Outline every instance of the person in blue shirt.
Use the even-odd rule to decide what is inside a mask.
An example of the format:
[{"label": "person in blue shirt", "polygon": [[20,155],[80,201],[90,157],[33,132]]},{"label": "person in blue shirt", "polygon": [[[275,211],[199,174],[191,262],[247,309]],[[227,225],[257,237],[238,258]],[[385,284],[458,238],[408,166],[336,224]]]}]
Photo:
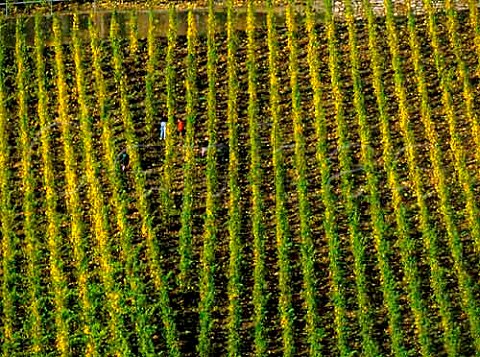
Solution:
[{"label": "person in blue shirt", "polygon": [[165,140],[166,136],[166,128],[167,124],[165,120],[163,118],[160,123],[160,138],[161,140]]}]

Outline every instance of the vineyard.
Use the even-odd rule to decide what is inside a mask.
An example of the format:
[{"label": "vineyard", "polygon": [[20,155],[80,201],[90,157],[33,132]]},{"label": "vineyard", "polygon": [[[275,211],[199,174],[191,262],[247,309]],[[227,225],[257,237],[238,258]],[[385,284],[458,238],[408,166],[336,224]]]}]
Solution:
[{"label": "vineyard", "polygon": [[[110,17],[108,38],[101,37],[93,16],[74,15],[68,37],[57,14],[46,24],[43,15],[16,17],[14,29],[0,17],[0,342],[2,356],[360,356],[480,356],[480,21],[476,1],[469,0],[464,11],[451,0],[438,5],[430,0],[401,2],[406,15],[398,16],[394,0],[383,0],[384,16],[379,16],[370,0],[324,1],[321,17],[312,0],[307,0],[301,13],[292,0],[284,5],[284,16],[277,16],[274,0],[265,0],[266,21],[258,21],[257,1],[247,0],[245,31],[237,28],[238,10],[233,0],[224,2],[225,16],[220,18],[209,0],[207,30],[201,33],[193,11],[170,6],[167,36],[156,35],[153,11],[147,24],[139,23],[135,10],[121,13],[129,19],[121,23],[116,12]],[[187,32],[179,35],[179,11],[187,11]],[[160,138],[160,122],[166,122],[166,138]],[[139,35],[139,26],[148,26],[146,39]],[[177,128],[179,119],[186,124],[182,133]]]}]

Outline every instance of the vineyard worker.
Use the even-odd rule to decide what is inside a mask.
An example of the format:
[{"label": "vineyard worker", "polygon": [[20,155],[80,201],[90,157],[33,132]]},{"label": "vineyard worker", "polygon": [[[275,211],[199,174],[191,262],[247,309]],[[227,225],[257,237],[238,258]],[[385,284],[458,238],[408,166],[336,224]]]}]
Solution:
[{"label": "vineyard worker", "polygon": [[179,119],[177,123],[177,126],[179,134],[183,136],[185,131],[184,132],[185,126],[185,121],[181,119]]},{"label": "vineyard worker", "polygon": [[166,128],[167,124],[165,120],[163,118],[160,123],[160,138],[161,140],[165,140],[166,136]]},{"label": "vineyard worker", "polygon": [[208,138],[204,138],[203,143],[203,145],[201,147],[201,152],[200,150],[201,156],[201,157],[205,157],[206,153],[207,153],[208,145]]},{"label": "vineyard worker", "polygon": [[119,155],[119,159],[121,167],[122,172],[126,172],[125,171],[128,166],[129,162],[129,157],[125,150]]}]

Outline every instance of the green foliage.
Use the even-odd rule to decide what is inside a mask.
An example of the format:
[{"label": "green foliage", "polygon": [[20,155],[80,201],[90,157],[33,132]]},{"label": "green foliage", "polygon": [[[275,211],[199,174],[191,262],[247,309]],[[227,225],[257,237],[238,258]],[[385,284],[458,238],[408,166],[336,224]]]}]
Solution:
[{"label": "green foliage", "polygon": [[[335,104],[335,118],[337,129],[337,143],[339,160],[342,172],[350,173],[351,162],[350,155],[348,151],[349,146],[347,135],[347,128],[345,124],[344,111],[344,100],[340,82],[339,61],[339,56],[337,47],[336,28],[333,15],[332,4],[330,0],[325,0],[324,4],[326,9],[326,27],[328,43],[330,78]],[[354,267],[358,298],[362,299],[366,303],[364,255],[364,246],[358,228],[358,212],[352,197],[352,184],[350,181],[349,174],[344,174],[341,179],[342,191],[345,202],[347,216],[349,220],[350,235],[354,258]],[[346,356],[350,354],[350,348],[347,341],[347,332],[345,311],[341,305],[343,302],[336,303],[339,307],[335,316],[335,330],[338,341],[337,342],[339,352],[341,356]],[[330,249],[339,249],[338,243],[333,241]],[[333,255],[337,253],[330,252]]]},{"label": "green foliage", "polygon": [[255,334],[254,338],[255,344],[255,352],[258,357],[265,356],[267,352],[266,319],[266,300],[267,285],[265,279],[266,274],[265,251],[265,239],[266,241],[263,213],[264,202],[261,187],[263,173],[262,172],[261,159],[260,152],[261,148],[260,144],[258,116],[257,77],[257,73],[256,52],[258,48],[255,38],[256,29],[255,24],[255,11],[254,2],[250,0],[248,4],[247,25],[247,35],[248,39],[247,50],[247,58],[246,62],[248,73],[248,94],[249,98],[248,107],[249,133],[250,145],[250,168],[249,172],[250,184],[252,194],[251,203],[251,208],[254,260],[254,278],[253,297]]},{"label": "green foliage", "polygon": [[[453,50],[455,57],[457,72],[462,83],[465,114],[470,127],[475,145],[475,155],[477,162],[480,162],[480,128],[478,118],[474,106],[474,95],[471,84],[469,71],[463,58],[464,56],[461,50],[460,38],[458,32],[457,15],[451,0],[447,0],[445,4],[447,15],[447,27],[450,46]],[[468,171],[466,164],[465,150],[461,139],[458,133],[455,115],[452,115],[449,121],[450,125],[451,146],[455,156],[457,172],[461,181],[465,196],[465,213],[468,218],[476,251],[480,254],[480,216],[473,189],[472,177]],[[477,344],[480,352],[480,334]]]},{"label": "green foliage", "polygon": [[387,101],[382,77],[381,58],[378,50],[377,33],[375,20],[371,4],[367,1],[364,1],[364,8],[366,12],[368,23],[369,50],[371,58],[371,66],[373,74],[373,83],[377,104],[381,129],[381,137],[383,148],[382,156],[384,161],[384,167],[387,174],[388,185],[392,195],[393,207],[397,226],[396,228],[401,254],[403,267],[408,285],[408,297],[414,317],[417,335],[419,340],[422,356],[430,356],[433,354],[432,339],[430,334],[431,324],[428,318],[428,311],[425,302],[423,301],[421,288],[422,282],[419,274],[418,263],[415,257],[415,242],[409,233],[410,229],[408,219],[406,213],[406,208],[401,195],[401,188],[398,173],[394,164],[394,149],[391,136],[390,125],[387,113]]},{"label": "green foliage", "polygon": [[175,8],[172,4],[169,10],[168,44],[167,48],[166,57],[165,77],[166,89],[167,123],[165,145],[165,156],[163,164],[163,186],[161,191],[162,213],[162,218],[168,227],[173,208],[175,210],[172,194],[173,169],[175,146],[175,134],[176,130],[175,119],[175,56],[174,58],[177,34],[177,20]]},{"label": "green foliage", "polygon": [[20,139],[19,145],[21,152],[21,167],[22,187],[24,193],[22,207],[24,214],[25,250],[27,262],[27,275],[29,288],[28,297],[30,305],[28,311],[29,315],[24,325],[27,331],[27,337],[31,342],[29,349],[30,353],[35,356],[40,355],[44,348],[43,343],[45,336],[41,311],[44,305],[42,297],[41,278],[38,266],[41,258],[39,249],[41,242],[35,231],[35,226],[37,219],[35,211],[35,202],[34,191],[37,183],[33,173],[33,167],[32,133],[31,124],[29,120],[28,105],[29,96],[26,87],[29,79],[25,30],[24,18],[17,18],[15,36],[16,37],[15,58],[17,66],[17,76],[16,81],[18,108]]},{"label": "green foliage", "polygon": [[93,343],[89,335],[95,314],[94,308],[89,296],[90,283],[85,252],[85,229],[82,216],[83,214],[78,190],[77,159],[74,152],[73,135],[70,123],[70,117],[68,104],[69,100],[64,63],[60,24],[58,17],[54,16],[53,21],[55,61],[56,81],[58,104],[58,117],[60,122],[61,134],[61,140],[63,144],[63,148],[66,182],[66,192],[67,208],[70,219],[70,243],[73,248],[73,254],[77,278],[77,294],[81,303],[80,306],[83,323],[83,331],[87,331],[87,338],[90,339],[88,349],[93,348],[91,344]]},{"label": "green foliage", "polygon": [[[0,41],[0,210],[1,232],[1,276],[2,280],[1,285],[2,319],[2,327],[1,331],[2,339],[2,353],[5,355],[14,355],[17,343],[14,328],[15,312],[15,300],[17,299],[18,293],[13,289],[16,281],[16,277],[14,265],[16,258],[17,240],[13,231],[13,225],[14,215],[11,196],[11,185],[10,150],[8,144],[8,116],[6,104],[7,97],[6,76],[6,50],[3,41]],[[0,35],[4,36],[4,29],[5,23],[3,17],[0,20]]]},{"label": "green foliage", "polygon": [[[338,233],[336,227],[336,223],[335,200],[333,194],[331,180],[331,170],[328,157],[327,134],[327,130],[325,112],[322,102],[322,97],[321,80],[319,76],[319,72],[320,65],[318,56],[319,44],[311,1],[308,1],[306,11],[306,26],[309,40],[308,51],[308,57],[310,81],[313,92],[314,121],[316,144],[316,161],[320,170],[321,180],[321,191],[322,201],[325,210],[323,220],[323,225],[328,246],[329,269],[331,273],[331,299],[334,311],[335,318],[335,332],[338,339],[338,349],[342,355],[347,354],[348,348],[346,344],[347,323],[346,318],[346,313],[347,303],[345,297],[344,282],[345,274],[342,264],[342,255]],[[333,41],[332,37],[329,41]]]},{"label": "green foliage", "polygon": [[[105,153],[104,158],[107,168],[109,183],[112,189],[112,195],[110,204],[115,214],[115,221],[120,237],[119,239],[121,248],[122,258],[125,268],[125,273],[128,277],[130,291],[127,293],[132,302],[132,312],[135,328],[139,341],[140,349],[144,355],[151,355],[154,349],[150,334],[150,328],[148,325],[148,318],[144,315],[143,310],[145,302],[144,289],[144,284],[139,277],[140,270],[138,266],[138,250],[133,248],[132,244],[133,234],[133,230],[127,219],[127,214],[128,200],[122,186],[121,178],[118,171],[117,162],[115,156],[115,146],[111,121],[108,113],[104,109],[106,105],[104,78],[101,69],[99,39],[90,17],[89,25],[89,29],[91,40],[91,46],[93,57],[93,64],[95,76],[95,81],[97,85],[97,97],[100,108],[102,108],[100,118],[102,126],[102,141]],[[88,133],[89,129],[86,122],[84,131]]]},{"label": "green foliage", "polygon": [[240,193],[238,165],[239,158],[238,145],[238,109],[237,98],[239,94],[238,72],[236,60],[238,41],[235,31],[236,18],[233,6],[233,0],[228,1],[227,18],[227,45],[228,97],[227,112],[229,147],[229,184],[230,194],[228,206],[229,206],[229,252],[230,250],[228,294],[229,304],[228,329],[229,333],[228,338],[228,355],[232,357],[240,355],[241,340],[240,336],[242,317],[242,310],[240,297],[242,293],[241,269],[242,251],[240,236],[241,212],[240,203]]},{"label": "green foliage", "polygon": [[[378,189],[379,183],[374,164],[373,150],[370,144],[371,140],[370,130],[368,126],[364,95],[362,91],[362,81],[360,73],[360,64],[352,4],[350,0],[345,0],[348,31],[351,69],[354,91],[354,104],[357,116],[359,129],[361,160],[366,176],[367,190],[369,194],[370,214],[372,223],[374,243],[376,249],[380,275],[381,286],[388,315],[389,327],[392,343],[392,353],[397,356],[407,356],[402,326],[402,317],[399,304],[399,297],[393,272],[390,262],[391,247],[386,239],[387,227],[383,217],[384,213],[380,203],[380,198]],[[378,348],[371,339],[372,327],[372,319],[364,319],[362,311],[368,311],[364,304],[366,301],[359,297],[359,304],[360,310],[359,315],[362,332],[363,344],[367,355],[378,355]],[[347,203],[347,216],[352,217],[358,217],[358,212],[348,211],[350,197],[346,197]],[[347,195],[351,195],[351,189],[347,188]],[[365,293],[364,286],[359,291]],[[360,268],[363,272],[366,268]],[[354,226],[352,223],[352,232]],[[353,246],[355,251],[355,242]]]},{"label": "green foliage", "polygon": [[[419,218],[423,241],[427,251],[431,275],[431,283],[442,320],[442,327],[445,333],[444,342],[447,353],[452,356],[458,355],[458,349],[459,331],[453,322],[450,298],[446,290],[445,272],[439,263],[439,243],[437,234],[432,226],[429,209],[425,200],[424,191],[420,171],[417,162],[417,154],[415,150],[416,145],[413,131],[409,122],[409,112],[407,104],[404,77],[401,58],[399,54],[398,37],[397,31],[394,21],[392,1],[388,0],[386,3],[386,22],[389,47],[392,58],[392,65],[394,72],[395,93],[399,104],[399,112],[400,126],[404,142],[405,142],[409,175],[409,179],[413,186],[419,212]],[[422,103],[423,108],[425,109],[425,103]]]},{"label": "green foliage", "polygon": [[294,313],[292,300],[291,281],[291,267],[289,250],[292,244],[291,239],[286,204],[285,181],[285,173],[283,156],[281,147],[282,143],[280,123],[280,106],[279,83],[277,71],[278,63],[278,43],[275,25],[275,20],[272,1],[267,1],[267,26],[268,58],[270,89],[270,107],[272,122],[271,136],[272,158],[274,173],[275,197],[275,221],[276,233],[279,288],[280,292],[279,301],[279,309],[282,334],[283,352],[284,357],[295,355],[294,336]]},{"label": "green foliage", "polygon": [[129,12],[128,27],[129,48],[130,54],[134,59],[135,59],[139,58],[136,56],[138,52],[138,17],[137,12],[134,10]]},{"label": "green foliage", "polygon": [[480,74],[480,29],[478,15],[478,9],[477,4],[474,0],[470,0],[468,1],[469,11],[469,18],[470,22],[474,35],[474,39],[475,51],[477,55],[477,60],[478,62],[476,70],[477,75]]},{"label": "green foliage", "polygon": [[[127,219],[128,200],[122,186],[121,178],[119,174],[115,154],[115,145],[111,120],[106,109],[105,82],[101,67],[100,46],[97,32],[89,17],[89,32],[91,41],[92,59],[94,72],[97,102],[100,109],[100,119],[102,131],[101,138],[104,150],[104,160],[108,174],[108,182],[112,190],[112,195],[110,202],[115,218],[114,218],[119,235],[119,239],[125,272],[128,277],[130,291],[126,293],[126,298],[130,298],[132,302],[132,309],[131,313],[134,320],[135,330],[139,339],[140,349],[144,355],[152,355],[154,350],[147,318],[143,312],[145,301],[144,284],[139,276],[140,270],[138,266],[138,251],[132,247],[133,230]],[[91,126],[90,119],[86,116],[81,123],[84,140],[85,151],[94,150],[88,148],[91,144]],[[81,80],[81,66],[77,65],[77,82]],[[107,213],[105,205],[101,213]],[[80,47],[76,48],[79,54]],[[92,165],[95,166],[92,156]]]},{"label": "green foliage", "polygon": [[188,14],[187,53],[187,74],[185,82],[186,90],[186,133],[184,149],[185,150],[184,177],[184,184],[181,219],[181,227],[179,237],[180,271],[178,280],[181,287],[185,288],[194,288],[190,284],[191,266],[193,261],[192,242],[192,228],[193,188],[195,161],[194,151],[195,139],[194,132],[197,114],[196,110],[198,98],[196,83],[197,79],[196,75],[197,69],[196,61],[197,33],[196,24],[193,11],[190,10]]},{"label": "green foliage", "polygon": [[126,151],[129,157],[133,175],[133,180],[136,199],[136,206],[141,218],[141,234],[146,243],[146,251],[149,264],[149,271],[155,287],[160,311],[160,315],[164,328],[164,336],[166,341],[168,352],[171,356],[180,356],[180,352],[178,342],[178,333],[174,319],[164,275],[160,262],[158,248],[152,222],[152,217],[149,210],[145,187],[146,187],[145,177],[141,167],[136,136],[128,101],[126,77],[124,72],[119,33],[119,26],[116,17],[113,15],[111,25],[110,34],[113,56],[112,60],[113,64],[115,81],[119,89],[120,95],[120,103],[124,134],[126,139]]},{"label": "green foliage", "polygon": [[[87,102],[81,44],[78,35],[78,15],[75,14],[72,34],[74,50],[77,89],[80,112],[80,118],[81,137],[83,146],[84,162],[88,188],[87,194],[92,206],[90,214],[93,225],[92,231],[96,240],[96,250],[101,269],[101,279],[104,287],[109,317],[109,327],[111,335],[111,348],[114,353],[126,355],[131,354],[127,339],[127,335],[123,321],[124,309],[124,298],[122,293],[117,287],[115,281],[115,275],[118,269],[112,259],[108,213],[98,174],[99,169],[93,145],[92,138],[91,120]],[[87,352],[92,355],[97,355],[97,348],[94,338],[89,336],[87,347]],[[87,321],[92,322],[93,317],[89,315]]]},{"label": "green foliage", "polygon": [[[36,67],[38,106],[38,114],[40,127],[41,153],[43,168],[43,175],[45,194],[46,206],[47,228],[46,237],[49,254],[49,266],[52,286],[52,290],[54,305],[54,315],[56,348],[60,356],[68,356],[71,344],[69,337],[69,328],[67,318],[69,312],[67,306],[67,284],[63,270],[63,260],[61,255],[62,241],[60,230],[60,219],[57,209],[57,196],[55,189],[54,169],[51,154],[51,123],[49,122],[48,107],[48,96],[46,88],[45,60],[43,56],[44,46],[43,34],[40,27],[41,16],[35,17],[35,41]],[[59,61],[61,61],[61,56],[56,52],[57,76],[57,80],[59,77]],[[64,102],[59,108],[59,114],[63,120],[66,120],[63,106]],[[63,84],[59,81],[57,90],[64,92]],[[57,34],[56,42],[57,46],[60,41]],[[56,32],[58,35],[58,23],[57,21]]]},{"label": "green foliage", "polygon": [[[442,94],[443,109],[448,123],[450,138],[449,142],[455,164],[455,168],[466,199],[465,212],[471,226],[471,232],[475,243],[479,242],[478,210],[475,204],[471,179],[469,172],[467,171],[465,154],[461,140],[456,129],[457,121],[453,100],[451,76],[445,65],[445,59],[441,52],[439,40],[437,34],[437,24],[430,0],[423,0],[428,15],[426,19],[436,68]],[[470,331],[477,353],[480,353],[480,318],[478,314],[478,304],[475,297],[473,280],[466,268],[464,259],[463,244],[456,223],[454,210],[450,202],[448,186],[439,186],[437,191],[441,202],[440,210],[443,216],[449,240],[448,244],[453,260],[453,266],[457,277],[462,308],[468,319],[470,326]],[[451,33],[454,29],[455,21],[451,6],[447,5],[447,26],[459,69],[460,76],[463,80],[464,97],[467,91],[467,99],[469,86],[465,71],[462,67],[461,56],[458,52],[457,38]],[[466,99],[468,115],[468,101]]]},{"label": "green foliage", "polygon": [[305,306],[306,331],[310,347],[309,352],[311,356],[320,356],[321,352],[321,341],[323,332],[320,327],[316,295],[315,256],[315,247],[313,243],[310,223],[312,218],[309,205],[308,196],[307,163],[305,151],[305,145],[304,124],[302,120],[303,115],[301,105],[301,97],[299,85],[298,52],[298,37],[296,20],[292,2],[289,2],[286,19],[288,31],[289,64],[290,78],[290,85],[292,89],[291,96],[295,149],[295,161],[299,215],[300,217],[300,227],[303,282],[303,288],[302,295]]},{"label": "green foliage", "polygon": [[158,58],[157,47],[155,42],[156,40],[154,35],[155,27],[153,11],[149,11],[148,32],[147,38],[148,56],[145,81],[145,130],[148,136],[153,136],[156,116],[156,112],[154,104],[154,85],[157,78],[156,73]]},{"label": "green foliage", "polygon": [[[7,24],[0,18],[0,37],[6,38],[6,28],[14,41],[0,41],[0,335],[2,355],[168,355],[176,357],[190,352],[207,357],[221,352],[230,356],[279,354],[338,355],[452,356],[480,353],[478,287],[474,264],[480,245],[475,166],[480,158],[476,95],[470,67],[478,44],[467,53],[461,42],[468,38],[478,42],[478,9],[470,2],[469,23],[461,24],[451,0],[445,2],[444,25],[438,22],[432,2],[424,0],[426,26],[417,26],[413,1],[406,2],[407,18],[396,19],[392,0],[385,0],[386,18],[377,18],[371,1],[362,0],[365,22],[358,23],[352,0],[345,0],[341,8],[326,0],[321,10],[313,0],[300,7],[293,1],[267,0],[264,23],[254,0],[248,0],[246,15],[228,0],[223,18],[214,0],[209,0],[205,32],[196,8],[189,7],[185,39],[177,7],[170,4],[167,39],[156,37],[162,26],[154,24],[154,10],[150,10],[145,41],[140,39],[141,13],[129,12],[124,17],[113,14],[109,38],[104,38],[92,13],[85,34],[81,15],[75,14],[67,45],[60,16],[52,16],[53,27],[36,15],[33,47],[29,41],[28,21],[22,18]],[[167,138],[158,145],[154,135],[161,106],[166,108]],[[228,170],[219,173],[217,149],[222,138],[228,139]],[[197,141],[206,134],[208,141],[206,170],[199,172]],[[438,95],[447,133],[439,133],[434,104]],[[178,137],[175,121],[185,116],[185,137]],[[117,154],[127,152],[128,168],[121,171]],[[145,64],[144,88],[138,92],[140,66]],[[165,80],[166,90],[157,99],[156,82]],[[203,232],[197,237],[199,219],[204,207]],[[165,68],[160,68],[160,46],[165,48]],[[464,137],[472,140],[474,151],[468,153]],[[474,32],[465,36],[459,33],[462,24]],[[296,21],[304,14],[305,32]],[[185,87],[185,99],[178,90],[179,80]],[[432,58],[427,58],[424,48],[432,48]],[[424,65],[434,63],[433,76]],[[141,157],[142,147],[150,151],[146,158]]]},{"label": "green foliage", "polygon": [[[433,123],[426,81],[423,68],[418,40],[415,27],[415,21],[413,15],[410,10],[409,15],[409,25],[410,47],[412,50],[412,56],[414,64],[417,87],[418,92],[421,98],[421,116],[431,148],[429,153],[433,168],[433,181],[439,194],[444,198],[442,204],[448,194],[448,187],[446,184],[446,178],[442,168],[442,152],[438,140],[438,136]],[[444,331],[444,343],[447,353],[452,356],[458,353],[458,331],[454,329],[452,331],[453,324],[449,296],[446,292],[446,288],[445,273],[442,269],[432,251],[429,263],[431,271],[432,286],[436,297],[442,319],[441,324]]]},{"label": "green foliage", "polygon": [[209,0],[208,13],[207,36],[207,71],[208,83],[207,106],[207,128],[208,144],[207,153],[206,184],[207,188],[206,197],[206,213],[204,223],[203,249],[201,259],[200,286],[199,319],[199,339],[197,347],[198,354],[202,357],[211,355],[213,351],[212,338],[214,323],[212,314],[215,301],[215,283],[214,278],[215,270],[215,244],[217,240],[217,218],[218,204],[216,196],[218,184],[218,176],[216,164],[216,127],[217,123],[216,108],[216,89],[217,63],[218,59],[215,38],[216,25],[213,0]]}]

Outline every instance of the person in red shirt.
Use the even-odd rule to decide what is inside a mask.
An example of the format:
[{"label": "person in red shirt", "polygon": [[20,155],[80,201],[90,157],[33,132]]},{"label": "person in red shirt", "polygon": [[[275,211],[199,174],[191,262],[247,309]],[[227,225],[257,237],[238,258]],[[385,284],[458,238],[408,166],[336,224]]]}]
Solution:
[{"label": "person in red shirt", "polygon": [[177,126],[179,134],[183,136],[185,132],[185,121],[181,119],[179,119],[177,123]]}]

